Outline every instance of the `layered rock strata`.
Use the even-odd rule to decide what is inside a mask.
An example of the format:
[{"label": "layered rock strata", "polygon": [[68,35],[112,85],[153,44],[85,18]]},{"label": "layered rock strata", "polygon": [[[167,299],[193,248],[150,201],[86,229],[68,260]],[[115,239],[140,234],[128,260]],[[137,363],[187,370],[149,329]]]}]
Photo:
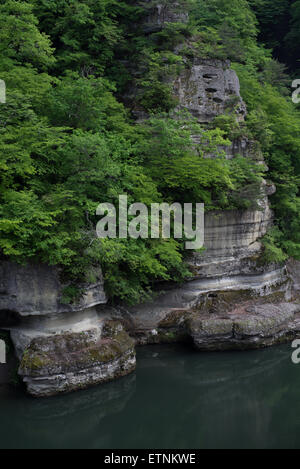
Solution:
[{"label": "layered rock strata", "polygon": [[96,274],[97,280],[94,284],[84,285],[82,286],[84,293],[81,300],[74,304],[64,304],[62,300],[64,287],[60,279],[59,271],[57,268],[40,264],[29,264],[25,266],[10,262],[4,261],[0,263],[0,310],[14,312],[23,317],[37,315],[37,316],[80,311],[101,304],[105,304],[107,300],[104,290],[102,274],[100,269]]},{"label": "layered rock strata", "polygon": [[134,342],[123,329],[122,325],[109,321],[101,327],[78,333],[68,333],[51,336],[40,337],[32,340],[30,344],[25,350],[21,362],[19,372],[26,384],[28,392],[33,396],[44,397],[72,391],[103,383],[130,373],[135,369],[136,362]]},{"label": "layered rock strata", "polygon": [[122,325],[109,321],[109,315],[99,315],[94,307],[107,303],[101,271],[97,273],[97,282],[92,285],[85,285],[83,297],[77,304],[63,304],[62,299],[64,286],[60,281],[58,270],[44,265],[30,264],[22,267],[10,262],[3,262],[0,267],[1,273],[0,314],[0,328],[9,330],[16,354],[20,362],[19,374],[25,383],[30,394],[34,396],[43,397],[85,388],[89,386],[105,382],[130,373],[135,369],[135,355],[134,342],[123,329]]},{"label": "layered rock strata", "polygon": [[[114,309],[108,307],[102,276],[99,270],[95,284],[81,286],[85,293],[77,304],[63,304],[63,288],[58,269],[38,264],[22,266],[6,261],[0,263],[0,329],[9,330],[20,362],[19,372],[27,386],[28,392],[35,396],[48,396],[80,389],[108,381],[132,372],[135,367],[134,344],[160,343],[189,341],[199,350],[241,349],[264,347],[300,336],[300,308],[298,304],[300,285],[300,263],[289,261],[288,266],[263,264],[261,239],[272,225],[273,217],[268,198],[275,190],[271,184],[263,183],[255,209],[207,213],[205,220],[205,252],[192,254],[189,260],[192,275],[191,280],[179,286],[167,285],[161,288],[153,301],[133,308],[121,307]],[[179,108],[187,109],[202,124],[211,124],[216,117],[230,110],[239,122],[243,122],[247,111],[241,96],[238,77],[227,61],[209,60],[194,58],[173,82],[173,89],[179,101]],[[146,35],[158,31],[168,22],[187,21],[188,15],[178,9],[176,2],[158,2],[153,8],[153,2],[141,2],[149,6],[145,29]],[[264,163],[254,144],[245,138],[239,138],[223,150],[229,160],[239,155]],[[195,146],[199,137],[194,136]]]},{"label": "layered rock strata", "polygon": [[249,306],[241,304],[235,310],[223,315],[212,315],[208,317],[200,317],[196,314],[188,320],[187,326],[196,348],[203,351],[215,350],[246,350],[266,347],[286,341],[300,336],[300,304],[281,303],[277,305],[272,304]]}]

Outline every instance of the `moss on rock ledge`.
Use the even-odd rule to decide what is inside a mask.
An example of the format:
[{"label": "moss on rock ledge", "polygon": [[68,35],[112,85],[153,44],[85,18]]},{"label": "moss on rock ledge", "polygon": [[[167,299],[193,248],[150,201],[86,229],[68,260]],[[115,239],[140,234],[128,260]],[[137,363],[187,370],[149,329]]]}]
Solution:
[{"label": "moss on rock ledge", "polygon": [[282,303],[277,305],[269,304],[246,306],[244,305],[228,314],[227,318],[223,318],[217,315],[211,315],[211,317],[204,317],[194,313],[187,323],[187,327],[196,347],[200,350],[224,350],[233,349],[240,350],[265,347],[271,345],[276,344],[300,335],[300,306],[292,303]]},{"label": "moss on rock ledge", "polygon": [[104,335],[101,334],[101,329],[96,328],[78,333],[70,333],[41,337],[34,339],[24,353],[19,369],[19,373],[27,384],[28,390],[34,396],[46,396],[64,392],[68,392],[104,382],[126,375],[134,370],[136,362],[134,342],[118,323],[110,323],[103,326]]}]

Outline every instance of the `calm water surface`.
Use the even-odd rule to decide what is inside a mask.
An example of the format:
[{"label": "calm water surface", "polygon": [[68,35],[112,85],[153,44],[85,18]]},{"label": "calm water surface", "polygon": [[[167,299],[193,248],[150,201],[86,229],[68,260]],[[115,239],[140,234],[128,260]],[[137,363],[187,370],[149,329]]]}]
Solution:
[{"label": "calm water surface", "polygon": [[21,390],[0,386],[0,448],[153,448],[157,449],[170,448],[179,449],[200,448],[300,448],[300,367],[291,363],[291,346],[283,346],[256,352],[209,354],[195,352],[180,345],[139,348],[137,373],[118,381],[73,394],[44,400],[36,400],[26,396]]}]

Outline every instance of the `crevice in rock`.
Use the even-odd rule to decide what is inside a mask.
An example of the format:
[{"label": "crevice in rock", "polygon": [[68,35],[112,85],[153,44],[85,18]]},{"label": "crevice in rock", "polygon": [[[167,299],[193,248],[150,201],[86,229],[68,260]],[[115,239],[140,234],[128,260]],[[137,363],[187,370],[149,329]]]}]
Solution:
[{"label": "crevice in rock", "polygon": [[204,74],[203,77],[205,79],[210,79],[208,80],[216,79],[219,77],[215,74]]},{"label": "crevice in rock", "polygon": [[6,309],[2,309],[1,311],[0,309],[0,328],[7,328],[17,326],[21,323],[21,318],[17,311],[10,310]]},{"label": "crevice in rock", "polygon": [[220,98],[215,97],[214,99],[213,97],[213,101],[219,104],[223,103],[223,100]]}]

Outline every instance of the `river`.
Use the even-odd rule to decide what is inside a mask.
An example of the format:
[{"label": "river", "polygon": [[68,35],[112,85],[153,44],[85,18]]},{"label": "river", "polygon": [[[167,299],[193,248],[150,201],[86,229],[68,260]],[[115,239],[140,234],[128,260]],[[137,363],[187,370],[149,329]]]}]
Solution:
[{"label": "river", "polygon": [[300,367],[291,363],[291,346],[281,346],[259,351],[214,353],[198,353],[185,346],[149,346],[138,349],[138,364],[136,373],[114,382],[72,394],[48,399],[36,400],[26,395],[21,389],[0,385],[0,448],[97,448],[116,449],[151,448],[155,449],[264,448],[300,448]]}]

